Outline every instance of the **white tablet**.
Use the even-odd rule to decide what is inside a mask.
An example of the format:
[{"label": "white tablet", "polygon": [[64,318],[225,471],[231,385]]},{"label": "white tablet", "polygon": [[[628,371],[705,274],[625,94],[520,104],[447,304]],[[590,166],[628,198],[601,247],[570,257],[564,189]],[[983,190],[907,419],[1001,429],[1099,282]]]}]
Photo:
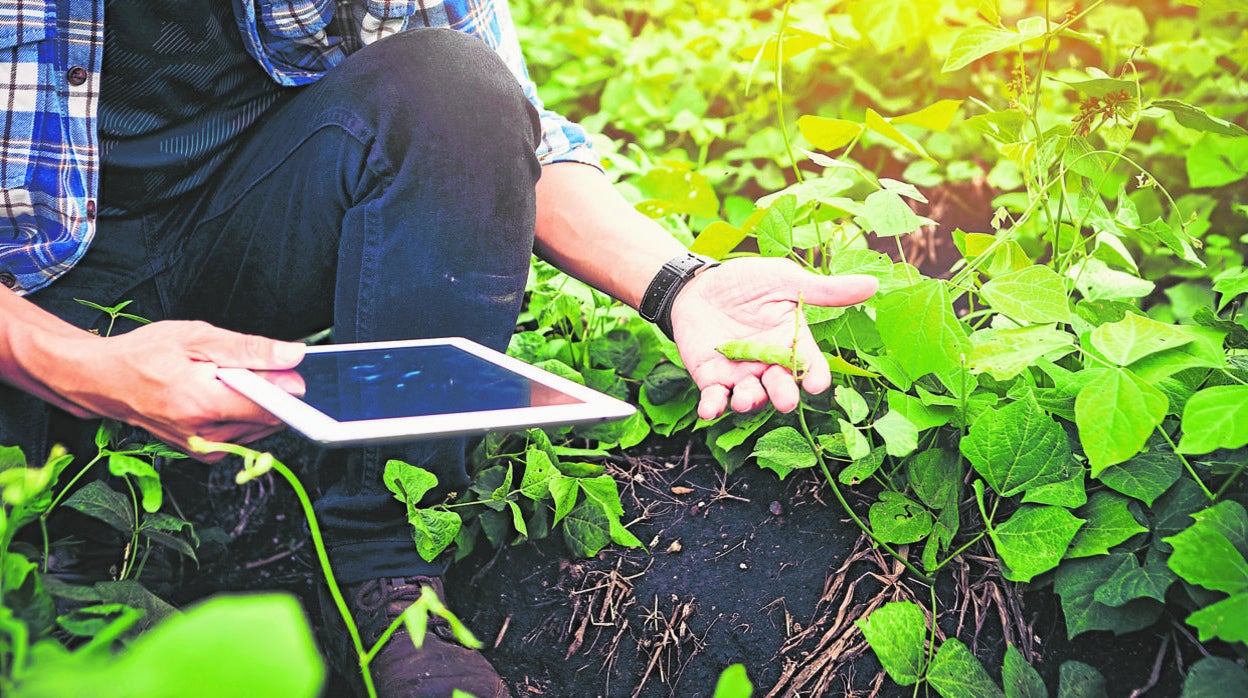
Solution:
[{"label": "white tablet", "polygon": [[304,395],[292,395],[248,369],[219,368],[218,377],[308,438],[326,446],[405,441],[607,421],[627,417],[636,411],[631,405],[463,338],[436,339],[318,346],[308,348],[306,358],[294,369],[305,385]]}]

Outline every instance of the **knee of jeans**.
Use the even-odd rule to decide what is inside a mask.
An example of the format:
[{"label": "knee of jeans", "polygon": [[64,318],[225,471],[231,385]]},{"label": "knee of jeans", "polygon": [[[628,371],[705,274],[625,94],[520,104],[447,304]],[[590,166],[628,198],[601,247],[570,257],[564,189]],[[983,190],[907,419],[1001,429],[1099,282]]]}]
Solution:
[{"label": "knee of jeans", "polygon": [[375,109],[380,129],[397,138],[424,136],[424,147],[442,142],[456,147],[466,135],[497,146],[499,141],[512,138],[526,151],[533,152],[541,135],[537,112],[502,59],[481,39],[447,28],[419,28],[393,35],[357,51],[335,71],[354,97],[364,102],[366,111]]}]

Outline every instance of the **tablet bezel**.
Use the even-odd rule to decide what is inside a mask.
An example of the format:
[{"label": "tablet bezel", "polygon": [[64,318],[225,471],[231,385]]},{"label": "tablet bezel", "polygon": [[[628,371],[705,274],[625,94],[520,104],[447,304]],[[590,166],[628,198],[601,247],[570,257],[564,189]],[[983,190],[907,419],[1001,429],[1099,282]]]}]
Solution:
[{"label": "tablet bezel", "polygon": [[516,431],[534,427],[552,427],[605,422],[629,417],[637,411],[632,405],[461,337],[308,346],[307,353],[332,353],[438,345],[451,345],[512,372],[578,399],[579,403],[354,421],[339,421],[293,395],[284,391],[250,370],[237,368],[218,368],[217,378],[259,405],[305,437],[324,446],[342,446],[476,435],[502,431]]}]

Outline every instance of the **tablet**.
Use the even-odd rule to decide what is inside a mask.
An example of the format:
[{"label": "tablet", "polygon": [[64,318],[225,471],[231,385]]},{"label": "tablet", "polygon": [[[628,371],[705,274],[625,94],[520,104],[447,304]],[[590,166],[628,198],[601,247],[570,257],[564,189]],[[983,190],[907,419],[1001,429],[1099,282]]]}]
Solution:
[{"label": "tablet", "polygon": [[248,369],[218,368],[218,378],[308,438],[325,446],[407,441],[599,422],[624,418],[636,412],[631,405],[463,338],[437,339],[313,346],[295,370],[305,387],[303,395],[292,395]]}]

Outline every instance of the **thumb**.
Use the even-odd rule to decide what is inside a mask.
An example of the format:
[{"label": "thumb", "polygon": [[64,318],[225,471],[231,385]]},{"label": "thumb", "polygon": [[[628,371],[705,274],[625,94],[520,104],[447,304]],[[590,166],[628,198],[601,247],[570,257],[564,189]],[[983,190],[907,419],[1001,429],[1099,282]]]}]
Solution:
[{"label": "thumb", "polygon": [[812,272],[801,271],[802,277],[796,285],[802,294],[802,299],[806,304],[829,307],[839,307],[852,305],[865,301],[875,294],[879,285],[876,278],[868,275],[823,276]]},{"label": "thumb", "polygon": [[202,359],[223,367],[256,369],[261,370],[281,370],[293,368],[302,361],[306,348],[302,343],[275,340],[259,336],[234,332],[214,327],[208,326],[199,331],[189,344],[192,353]]}]

